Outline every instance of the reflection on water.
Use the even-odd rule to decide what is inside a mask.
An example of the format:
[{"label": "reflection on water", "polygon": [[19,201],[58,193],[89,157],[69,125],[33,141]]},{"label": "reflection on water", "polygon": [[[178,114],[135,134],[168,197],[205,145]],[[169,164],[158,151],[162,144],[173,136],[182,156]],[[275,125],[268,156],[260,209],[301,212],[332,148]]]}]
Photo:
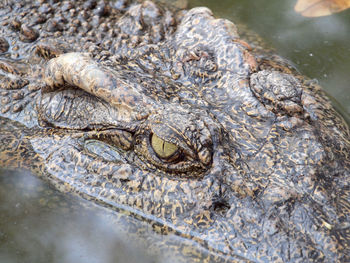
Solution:
[{"label": "reflection on water", "polygon": [[89,210],[82,205],[83,200],[73,197],[68,194],[62,194],[50,188],[40,180],[30,174],[8,171],[0,171],[0,262],[12,263],[33,262],[39,263],[43,262],[64,263],[76,262],[99,263],[118,263],[161,262],[152,255],[147,255],[145,250],[133,243],[112,221],[107,219],[111,212],[104,208],[98,207],[87,201]]},{"label": "reflection on water", "polygon": [[277,53],[287,58],[293,62],[301,72],[311,78],[316,78],[324,88],[330,96],[334,97],[343,107],[342,111],[349,116],[350,112],[350,33],[350,10],[330,16],[317,18],[306,18],[294,12],[295,1],[265,0],[224,0],[220,1],[206,0],[190,0],[190,6],[209,6],[217,17],[225,17],[233,21],[237,21],[243,23],[263,37],[265,41],[276,49]]}]

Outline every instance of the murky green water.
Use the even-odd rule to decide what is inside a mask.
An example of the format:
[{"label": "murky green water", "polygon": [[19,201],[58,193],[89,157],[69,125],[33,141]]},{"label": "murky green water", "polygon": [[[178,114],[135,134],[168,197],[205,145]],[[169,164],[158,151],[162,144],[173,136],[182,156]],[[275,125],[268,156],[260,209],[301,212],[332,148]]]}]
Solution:
[{"label": "murky green water", "polygon": [[[52,188],[45,182],[28,172],[22,171],[13,171],[0,169],[0,263],[120,263],[149,263],[186,262],[188,256],[194,255],[197,259],[198,251],[202,249],[191,241],[180,237],[174,234],[158,234],[150,223],[141,221],[122,211],[117,212],[68,193],[62,193]],[[175,253],[174,249],[182,246],[188,248],[186,257]],[[205,257],[205,253],[201,254]]]},{"label": "murky green water", "polygon": [[[88,210],[82,201],[67,194],[60,194],[38,179],[30,175],[5,171],[0,171],[0,262],[8,263],[23,262],[87,262],[91,263],[128,262],[158,262],[162,260],[146,253],[144,249],[129,241],[121,229],[108,219],[108,210],[89,204]],[[342,106],[344,115],[350,113],[350,11],[328,17],[318,18],[304,18],[294,12],[293,7],[296,1],[264,0],[223,0],[219,1],[201,0],[190,0],[190,6],[209,6],[218,17],[224,17],[247,24],[252,29],[261,35],[267,43],[276,48],[277,53],[291,60],[301,72],[310,77],[318,79],[327,92],[337,100]]]},{"label": "murky green water", "polygon": [[350,10],[330,16],[315,18],[306,18],[296,13],[293,8],[297,1],[265,0],[223,0],[219,1],[207,0],[190,0],[190,7],[199,6],[206,6],[213,10],[214,14],[218,17],[223,17],[243,23],[263,37],[266,42],[276,49],[278,54],[292,61],[301,72],[311,78],[316,78],[329,95],[340,103],[342,114],[346,116],[349,123],[350,109]]},{"label": "murky green water", "polygon": [[116,263],[163,262],[161,259],[147,253],[145,248],[133,242],[123,231],[120,226],[109,218],[113,216],[113,212],[71,195],[61,193],[51,188],[45,183],[27,172],[17,172],[0,170],[0,263],[75,263],[79,262],[96,263]]}]

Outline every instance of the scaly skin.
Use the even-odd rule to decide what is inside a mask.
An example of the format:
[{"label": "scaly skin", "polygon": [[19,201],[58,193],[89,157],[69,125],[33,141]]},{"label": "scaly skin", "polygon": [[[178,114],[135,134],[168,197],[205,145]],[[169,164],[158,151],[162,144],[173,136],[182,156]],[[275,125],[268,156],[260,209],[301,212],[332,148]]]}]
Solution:
[{"label": "scaly skin", "polygon": [[[317,85],[301,75],[283,59],[248,44],[240,38],[234,24],[224,19],[215,19],[207,8],[197,8],[187,11],[171,11],[147,1],[123,7],[123,0],[113,4],[100,1],[44,3],[21,1],[7,4],[0,13],[1,32],[0,45],[0,96],[1,102],[0,151],[2,167],[23,167],[32,170],[62,191],[69,191],[117,210],[126,210],[138,218],[156,225],[161,234],[173,233],[198,244],[203,255],[192,259],[219,262],[245,261],[268,262],[345,262],[350,260],[350,187],[349,183],[350,157],[349,129]],[[155,149],[154,141],[161,141],[176,151],[165,157]]]}]

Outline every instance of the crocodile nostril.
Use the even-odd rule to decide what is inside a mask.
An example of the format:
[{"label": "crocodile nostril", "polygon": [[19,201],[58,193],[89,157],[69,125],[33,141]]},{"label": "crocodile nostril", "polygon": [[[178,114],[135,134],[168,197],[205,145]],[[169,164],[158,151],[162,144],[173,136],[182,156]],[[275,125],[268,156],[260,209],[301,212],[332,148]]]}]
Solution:
[{"label": "crocodile nostril", "polygon": [[221,216],[225,216],[225,215],[230,208],[230,205],[227,200],[226,200],[222,197],[214,197],[212,201],[211,209]]},{"label": "crocodile nostril", "polygon": [[297,78],[292,75],[275,71],[262,70],[262,71],[252,75],[250,80],[250,84],[251,90],[256,98],[265,106],[265,108],[280,116],[286,114],[290,116],[294,116],[299,115],[303,112],[303,106],[301,101],[302,89],[301,84]]}]

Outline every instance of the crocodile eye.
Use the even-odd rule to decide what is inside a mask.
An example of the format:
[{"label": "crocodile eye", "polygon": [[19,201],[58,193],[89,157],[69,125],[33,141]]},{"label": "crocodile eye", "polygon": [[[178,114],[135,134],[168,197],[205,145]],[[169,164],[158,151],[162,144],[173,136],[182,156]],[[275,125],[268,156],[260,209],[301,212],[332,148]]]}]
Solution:
[{"label": "crocodile eye", "polygon": [[164,159],[168,159],[174,156],[178,152],[179,148],[175,145],[171,143],[165,141],[154,134],[152,134],[151,141],[152,148],[159,158]]},{"label": "crocodile eye", "polygon": [[189,113],[184,116],[180,113],[176,114],[171,110],[172,117],[166,112],[159,115],[153,115],[133,134],[132,148],[133,152],[131,156],[134,163],[139,161],[140,165],[153,171],[164,171],[168,173],[173,173],[182,177],[198,175],[208,168],[212,160],[212,144],[211,135],[209,131],[202,121],[197,118],[193,117],[186,122]]}]

